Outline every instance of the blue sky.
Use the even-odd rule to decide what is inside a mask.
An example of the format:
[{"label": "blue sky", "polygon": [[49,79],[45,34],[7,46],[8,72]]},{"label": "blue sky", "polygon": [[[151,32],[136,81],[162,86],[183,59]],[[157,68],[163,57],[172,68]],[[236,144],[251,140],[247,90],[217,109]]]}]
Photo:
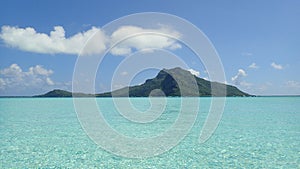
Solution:
[{"label": "blue sky", "polygon": [[[83,35],[83,39],[88,37],[88,32],[93,33],[93,29],[99,29],[108,23],[123,16],[140,12],[161,12],[176,15],[189,21],[203,31],[214,45],[223,64],[226,77],[226,82],[252,94],[265,95],[271,95],[300,94],[300,47],[300,1],[293,0],[281,1],[176,1],[141,1],[137,0],[127,1],[73,1],[25,1],[3,0],[0,7],[0,25],[1,29],[0,42],[0,95],[31,95],[43,93],[55,88],[71,90],[74,66],[78,57],[76,49],[72,51],[73,43],[63,50],[54,47],[44,46],[42,42],[33,47],[29,45],[36,40],[26,34],[23,39],[19,33],[27,29],[27,33],[33,30],[35,34],[45,34],[50,36],[50,32],[55,30],[58,37],[64,29],[66,39],[80,33]],[[101,92],[109,90],[110,86],[109,80],[113,74],[103,73],[97,76],[96,92]],[[102,66],[103,69],[112,69],[127,56],[117,56],[110,54]],[[130,84],[141,84],[145,79],[154,77],[157,71],[150,70],[139,74]],[[202,63],[192,64],[188,66],[203,78],[208,78]],[[170,50],[180,55],[187,63],[189,59],[188,52],[183,49]],[[163,49],[173,49],[169,46]],[[114,88],[122,87],[121,85]]]}]

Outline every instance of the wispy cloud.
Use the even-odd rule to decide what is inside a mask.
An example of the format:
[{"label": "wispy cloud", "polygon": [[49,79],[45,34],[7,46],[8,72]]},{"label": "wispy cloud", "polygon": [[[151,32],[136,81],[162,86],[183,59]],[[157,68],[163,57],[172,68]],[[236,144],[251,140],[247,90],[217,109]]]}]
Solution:
[{"label": "wispy cloud", "polygon": [[252,56],[254,54],[249,52],[248,52],[244,52],[240,54],[243,56]]},{"label": "wispy cloud", "polygon": [[239,83],[241,84],[240,85],[245,87],[248,88],[252,87],[254,85],[252,83],[248,83],[248,82],[243,81]]},{"label": "wispy cloud", "polygon": [[275,69],[280,70],[284,69],[283,68],[283,66],[279,64],[277,64],[274,62],[273,61],[270,65]]},{"label": "wispy cloud", "polygon": [[[98,54],[103,52],[112,46],[111,54],[116,55],[129,55],[135,50],[143,50],[156,48],[174,50],[182,47],[175,39],[181,36],[178,32],[166,26],[159,25],[161,26],[156,29],[147,29],[135,26],[123,26],[118,28],[110,35],[105,34],[101,28],[94,27],[84,32],[80,32],[70,37],[66,37],[64,28],[61,26],[55,26],[53,31],[48,34],[38,32],[32,27],[21,28],[13,26],[2,26],[0,35],[0,39],[9,47],[17,48],[23,51],[46,54],[72,54],[76,55],[81,54],[81,55]],[[93,36],[95,37],[90,40],[94,40],[85,49],[82,54],[80,53],[85,44]],[[172,36],[174,38],[169,38],[168,36]]]},{"label": "wispy cloud", "polygon": [[258,69],[259,67],[255,64],[257,63],[253,63],[249,65],[248,68],[254,69]]},{"label": "wispy cloud", "polygon": [[288,80],[285,84],[286,87],[291,88],[300,88],[300,82],[295,81],[291,80],[289,82]]},{"label": "wispy cloud", "polygon": [[246,72],[242,69],[239,69],[237,74],[233,77],[231,79],[234,84],[239,85],[241,84],[241,79],[246,76],[247,76]]},{"label": "wispy cloud", "polygon": [[128,72],[126,71],[124,71],[120,73],[122,76],[127,76],[128,74]]},{"label": "wispy cloud", "polygon": [[273,85],[271,82],[265,82],[265,83],[257,85],[256,90],[257,88],[258,92],[263,92],[263,93],[269,90]]}]

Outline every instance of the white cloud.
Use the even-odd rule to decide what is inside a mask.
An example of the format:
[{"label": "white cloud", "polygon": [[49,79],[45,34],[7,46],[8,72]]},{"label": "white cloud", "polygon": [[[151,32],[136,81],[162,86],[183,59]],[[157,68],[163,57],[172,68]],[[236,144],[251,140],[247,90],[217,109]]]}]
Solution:
[{"label": "white cloud", "polygon": [[54,73],[53,72],[52,70],[43,68],[43,66],[39,65],[34,66],[29,68],[28,71],[23,71],[20,66],[16,64],[13,64],[8,67],[4,69],[0,70],[0,88],[1,90],[18,89],[23,88],[25,89],[33,87],[38,87],[52,85],[50,86],[55,85],[55,84],[51,78],[49,76]]},{"label": "white cloud", "polygon": [[257,63],[253,63],[247,67],[250,67],[248,68],[254,69],[258,69],[259,67],[255,64]]},{"label": "white cloud", "polygon": [[[179,33],[166,26],[161,26],[156,29],[147,29],[135,26],[124,26],[120,27],[110,35],[106,35],[102,29],[94,27],[84,32],[81,32],[69,37],[66,37],[64,28],[61,26],[55,26],[53,31],[48,34],[38,32],[32,27],[21,28],[12,26],[2,26],[0,37],[6,45],[25,51],[46,54],[56,54],[60,53],[65,54],[79,54],[83,55],[98,54],[103,52],[111,46],[117,44],[109,51],[114,55],[129,55],[135,50],[144,50],[144,51],[158,48],[159,49],[165,49],[174,50],[182,47],[181,46],[176,39],[181,37]],[[83,47],[85,47],[81,54],[80,53]],[[85,45],[87,41],[89,45]],[[175,38],[173,39],[167,36]]]},{"label": "white cloud", "polygon": [[27,72],[31,74],[35,75],[33,74],[39,75],[43,75],[48,76],[54,73],[52,72],[54,71],[45,69],[40,65],[36,65],[35,67],[31,67],[29,68],[29,72]]},{"label": "white cloud", "polygon": [[55,26],[53,31],[50,32],[50,35],[43,33],[38,33],[34,28],[30,27],[25,28],[21,28],[10,26],[2,26],[0,37],[8,46],[17,48],[24,51],[39,53],[48,54],[55,54],[59,53],[70,54],[79,54],[82,48],[90,37],[96,33],[96,35],[101,37],[102,41],[97,42],[97,48],[89,49],[88,53],[102,52],[105,48],[105,36],[99,28],[93,27],[89,30],[85,32],[76,34],[72,36],[67,38],[65,35],[65,29],[61,26]]},{"label": "white cloud", "polygon": [[18,74],[22,72],[22,70],[17,64],[13,64],[8,68],[6,68],[2,70],[0,70],[0,74],[4,75],[8,77],[11,76],[15,76],[20,75]]},{"label": "white cloud", "polygon": [[211,80],[207,77],[203,77],[204,80],[210,81]]},{"label": "white cloud", "polygon": [[200,72],[193,69],[188,69],[189,72],[194,75],[199,77],[200,76]]},{"label": "white cloud", "polygon": [[145,29],[140,27],[132,26],[122,26],[114,32],[112,33],[111,38],[111,46],[116,45],[111,49],[111,53],[115,55],[127,55],[133,52],[133,50],[142,50],[155,48],[164,49],[168,49],[173,50],[178,48],[182,48],[180,44],[176,43],[176,40],[168,37],[166,35],[172,36],[175,38],[179,38],[180,34],[177,32],[169,28],[163,26],[157,29]]},{"label": "white cloud", "polygon": [[3,90],[5,85],[6,85],[5,81],[1,78],[0,79],[0,90]]},{"label": "white cloud", "polygon": [[271,65],[274,69],[281,70],[283,69],[283,66],[279,64],[277,64],[274,62],[272,62]]},{"label": "white cloud", "polygon": [[48,76],[46,79],[46,83],[49,85],[54,85],[54,83]]},{"label": "white cloud", "polygon": [[239,85],[241,84],[241,80],[243,76],[244,77],[248,75],[246,73],[243,69],[239,69],[237,74],[233,77],[231,79],[234,84]]}]

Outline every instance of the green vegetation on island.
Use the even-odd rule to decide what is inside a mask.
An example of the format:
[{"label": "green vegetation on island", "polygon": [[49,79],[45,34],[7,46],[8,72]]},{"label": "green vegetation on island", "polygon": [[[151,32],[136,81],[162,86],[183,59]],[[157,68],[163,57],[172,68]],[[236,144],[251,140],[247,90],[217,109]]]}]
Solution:
[{"label": "green vegetation on island", "polygon": [[33,97],[93,97],[96,96],[92,94],[78,93],[74,93],[67,91],[58,89],[54,89],[56,90],[53,90],[44,94],[35,96]]},{"label": "green vegetation on island", "polygon": [[[97,97],[110,97],[114,96],[119,97],[137,97],[160,96],[174,97],[187,96],[191,96],[195,97],[200,96],[228,96],[232,97],[236,96],[240,97],[249,96],[253,96],[240,90],[237,87],[217,82],[211,82],[193,75],[189,71],[179,68],[175,68],[171,69],[164,69],[159,72],[155,78],[150,79],[146,80],[144,84],[134,86],[126,87],[110,92],[103,93],[99,94],[95,94],[73,93],[62,90],[54,90],[42,95],[36,97]],[[194,90],[197,89],[197,91]]]}]

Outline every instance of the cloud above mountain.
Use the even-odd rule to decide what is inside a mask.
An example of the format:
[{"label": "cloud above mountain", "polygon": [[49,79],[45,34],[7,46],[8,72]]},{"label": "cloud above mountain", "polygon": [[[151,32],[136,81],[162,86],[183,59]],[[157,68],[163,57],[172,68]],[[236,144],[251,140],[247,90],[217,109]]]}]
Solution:
[{"label": "cloud above mountain", "polygon": [[[157,29],[145,29],[140,27],[132,26],[123,26],[118,29],[114,32],[112,33],[110,41],[113,48],[112,47],[111,53],[115,55],[126,55],[130,54],[134,50],[142,50],[151,48],[158,49],[168,49],[173,50],[178,48],[182,48],[180,44],[176,43],[176,39],[180,37],[179,33],[166,27],[161,27]],[[171,36],[173,37],[168,37]]]},{"label": "cloud above mountain", "polygon": [[234,84],[239,85],[241,84],[241,81],[243,77],[247,76],[246,72],[242,69],[239,69],[237,74],[233,77],[231,79]]},{"label": "cloud above mountain", "polygon": [[[23,51],[46,54],[62,54],[85,55],[102,53],[106,50],[111,48],[110,53],[114,55],[128,55],[136,50],[155,49],[165,49],[174,50],[182,47],[181,46],[176,39],[180,38],[180,33],[166,26],[161,26],[155,29],[147,29],[135,26],[123,26],[118,28],[110,35],[105,34],[101,28],[94,27],[84,32],[80,32],[69,37],[66,37],[65,29],[61,26],[55,26],[53,32],[52,30],[49,34],[37,32],[33,27],[20,28],[15,26],[2,26],[0,35],[0,39],[9,47],[16,48]],[[85,45],[90,40],[88,46]]]},{"label": "cloud above mountain", "polygon": [[192,69],[188,69],[189,72],[194,75],[199,77],[200,76],[200,72],[196,70]]}]

